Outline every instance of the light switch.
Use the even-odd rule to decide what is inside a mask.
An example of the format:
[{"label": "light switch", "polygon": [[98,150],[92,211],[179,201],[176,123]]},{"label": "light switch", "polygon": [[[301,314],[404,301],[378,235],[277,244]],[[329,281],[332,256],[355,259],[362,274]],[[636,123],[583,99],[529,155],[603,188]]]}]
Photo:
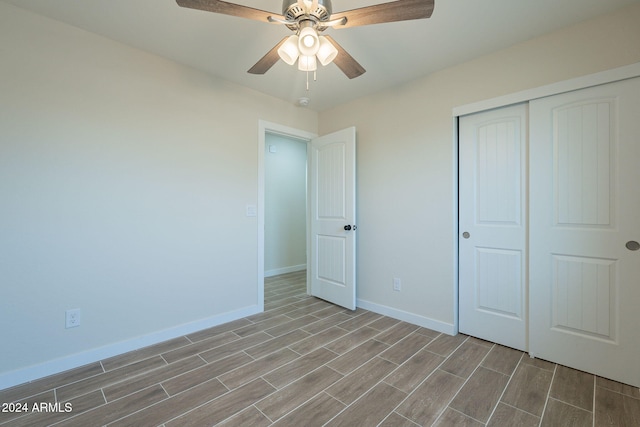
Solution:
[{"label": "light switch", "polygon": [[269,145],[269,152],[272,153],[276,153],[277,151],[277,146],[275,145]]}]

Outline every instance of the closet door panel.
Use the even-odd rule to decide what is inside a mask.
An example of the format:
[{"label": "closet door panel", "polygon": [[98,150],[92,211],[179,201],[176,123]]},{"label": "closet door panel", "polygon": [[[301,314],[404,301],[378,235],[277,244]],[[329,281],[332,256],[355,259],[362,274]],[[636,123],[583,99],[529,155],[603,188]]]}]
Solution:
[{"label": "closet door panel", "polygon": [[526,103],[466,116],[460,119],[459,201],[459,330],[464,333],[526,351],[527,302],[526,297],[526,166],[527,110]]},{"label": "closet door panel", "polygon": [[640,251],[629,250],[627,242],[640,241],[640,86],[640,77],[530,101],[530,351],[532,355],[640,387],[640,366],[637,362],[640,351],[640,309]]}]

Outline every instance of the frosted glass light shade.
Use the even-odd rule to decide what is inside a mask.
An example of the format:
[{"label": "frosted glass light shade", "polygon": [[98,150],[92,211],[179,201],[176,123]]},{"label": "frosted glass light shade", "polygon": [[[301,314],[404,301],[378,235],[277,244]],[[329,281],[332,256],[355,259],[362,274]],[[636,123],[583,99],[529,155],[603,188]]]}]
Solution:
[{"label": "frosted glass light shade", "polygon": [[320,45],[319,38],[315,29],[311,27],[305,27],[300,31],[298,39],[298,48],[301,55],[311,56],[317,53]]},{"label": "frosted glass light shade", "polygon": [[299,59],[298,60],[298,69],[302,71],[316,71],[317,67],[316,57],[313,55],[307,56],[309,55],[300,55]]},{"label": "frosted glass light shade", "polygon": [[291,35],[278,49],[278,54],[283,61],[289,65],[293,65],[298,58],[299,54],[298,45],[298,35]]},{"label": "frosted glass light shade", "polygon": [[338,51],[332,43],[324,36],[319,36],[319,47],[318,51],[316,55],[321,64],[325,66],[332,62],[338,54]]}]

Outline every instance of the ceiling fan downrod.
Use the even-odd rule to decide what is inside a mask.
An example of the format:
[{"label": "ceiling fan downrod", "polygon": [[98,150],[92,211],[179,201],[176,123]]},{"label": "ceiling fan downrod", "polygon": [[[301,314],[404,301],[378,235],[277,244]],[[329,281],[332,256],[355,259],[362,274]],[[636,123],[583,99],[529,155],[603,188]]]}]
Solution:
[{"label": "ceiling fan downrod", "polygon": [[286,20],[291,21],[295,21],[304,15],[316,22],[328,21],[332,11],[331,0],[283,0],[282,13]]}]

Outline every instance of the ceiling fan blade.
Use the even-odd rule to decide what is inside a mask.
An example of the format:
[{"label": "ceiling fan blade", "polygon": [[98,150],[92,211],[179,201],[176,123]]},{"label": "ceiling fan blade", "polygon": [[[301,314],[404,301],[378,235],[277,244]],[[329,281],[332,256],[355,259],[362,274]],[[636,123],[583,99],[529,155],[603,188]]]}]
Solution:
[{"label": "ceiling fan blade", "polygon": [[336,25],[335,29],[391,22],[429,18],[433,12],[434,6],[434,0],[398,0],[380,4],[332,14],[330,20],[340,19],[346,16],[347,20],[346,25]]},{"label": "ceiling fan blade", "polygon": [[339,51],[336,57],[333,61],[344,74],[350,79],[356,78],[366,72],[364,68],[331,37],[327,35],[324,36],[334,45],[334,47]]},{"label": "ceiling fan blade", "polygon": [[260,21],[267,22],[269,17],[284,19],[282,15],[269,12],[245,6],[218,0],[176,0],[177,4],[182,7],[218,13],[239,17]]},{"label": "ceiling fan blade", "polygon": [[266,54],[255,64],[248,70],[248,73],[255,74],[265,74],[280,58],[277,51],[282,44],[287,40],[289,36],[284,38]]}]

